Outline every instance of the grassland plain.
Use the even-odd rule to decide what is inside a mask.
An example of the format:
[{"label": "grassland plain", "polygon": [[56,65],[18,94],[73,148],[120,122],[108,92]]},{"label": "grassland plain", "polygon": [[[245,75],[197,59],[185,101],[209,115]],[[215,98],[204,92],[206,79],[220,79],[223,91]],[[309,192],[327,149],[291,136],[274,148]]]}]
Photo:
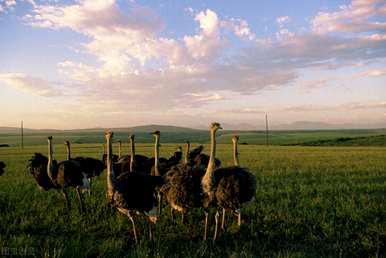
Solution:
[{"label": "grassland plain", "polygon": [[[71,193],[72,210],[67,214],[62,196],[54,190],[46,192],[40,191],[26,169],[27,161],[35,151],[47,153],[46,145],[27,146],[22,152],[18,147],[0,148],[0,159],[7,163],[6,173],[0,177],[0,249],[30,248],[36,256],[49,257],[268,257],[386,257],[386,149],[382,147],[291,147],[247,145],[240,145],[240,160],[242,165],[250,169],[257,177],[257,190],[254,202],[243,210],[243,226],[238,230],[234,217],[228,216],[226,231],[221,233],[218,242],[202,241],[203,227],[203,213],[199,210],[192,211],[184,225],[172,223],[168,209],[164,209],[160,220],[156,227],[156,239],[151,243],[147,237],[147,225],[142,217],[136,220],[140,235],[140,244],[134,245],[130,221],[107,205],[105,194],[105,173],[93,182],[92,195],[85,197],[87,213],[80,216],[75,193]],[[100,157],[103,151],[101,144],[73,144],[73,155]],[[228,166],[231,160],[231,145],[218,144],[218,157]],[[55,158],[61,160],[66,157],[62,140],[55,140]],[[161,156],[169,156],[179,144],[161,144]],[[137,153],[151,155],[152,144],[138,144]],[[209,224],[213,233],[213,215]],[[124,145],[124,152],[128,152],[128,146]]]},{"label": "grassland plain", "polygon": [[[349,146],[353,145],[366,146],[385,146],[385,141],[386,129],[361,129],[353,130],[308,130],[286,131],[269,131],[269,143],[272,145],[300,145]],[[74,143],[84,144],[99,143],[103,143],[104,139],[103,134],[103,129],[63,130],[41,130],[25,129],[24,136],[24,145],[39,145],[46,140],[47,135],[53,135],[57,142],[62,142],[65,140],[69,140]],[[203,143],[209,142],[209,135],[207,130],[199,130],[187,128],[164,126],[160,126],[162,134],[162,142],[175,143],[181,143],[188,139],[192,142]],[[231,138],[235,133],[241,136],[241,143],[254,144],[266,144],[266,133],[263,131],[239,131],[226,130],[219,132],[218,143],[227,143],[231,142]],[[125,128],[121,128],[113,129],[115,135],[115,139],[127,139],[128,132],[134,132],[136,136],[136,141],[143,143],[153,143],[153,137],[148,133],[158,128],[157,126],[143,126],[145,127]],[[15,147],[20,145],[20,129],[16,128],[0,128],[0,145],[5,144]]]}]

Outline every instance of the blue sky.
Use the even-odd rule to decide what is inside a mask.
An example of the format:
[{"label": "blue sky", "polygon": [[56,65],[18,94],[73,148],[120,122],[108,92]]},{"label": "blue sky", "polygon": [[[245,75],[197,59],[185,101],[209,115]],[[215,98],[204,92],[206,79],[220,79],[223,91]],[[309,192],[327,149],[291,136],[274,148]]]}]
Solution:
[{"label": "blue sky", "polygon": [[213,120],[222,122],[232,128],[263,128],[265,112],[269,114],[273,128],[284,128],[289,124],[299,121],[321,122],[343,128],[386,127],[386,0],[318,1],[180,1],[86,0],[72,1],[0,0],[0,109],[6,112],[0,117],[0,126],[17,126],[22,119],[27,127],[68,129],[77,128],[133,126],[143,124],[158,123],[197,127],[205,127]]}]

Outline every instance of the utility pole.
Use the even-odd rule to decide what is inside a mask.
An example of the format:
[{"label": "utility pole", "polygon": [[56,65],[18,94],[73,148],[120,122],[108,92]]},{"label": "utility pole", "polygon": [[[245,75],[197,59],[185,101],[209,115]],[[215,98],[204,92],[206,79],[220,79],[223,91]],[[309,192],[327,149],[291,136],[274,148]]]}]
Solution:
[{"label": "utility pole", "polygon": [[267,112],[265,116],[266,126],[266,146],[270,145],[269,144],[269,134],[268,121],[268,117]]},{"label": "utility pole", "polygon": [[24,147],[24,139],[23,124],[23,120],[21,120],[21,148],[23,151]]}]

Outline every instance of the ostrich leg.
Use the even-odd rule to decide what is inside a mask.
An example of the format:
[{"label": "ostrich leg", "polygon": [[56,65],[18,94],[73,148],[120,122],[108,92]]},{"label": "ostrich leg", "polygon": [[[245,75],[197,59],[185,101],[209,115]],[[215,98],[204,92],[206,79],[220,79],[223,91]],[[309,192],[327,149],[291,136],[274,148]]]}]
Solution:
[{"label": "ostrich leg", "polygon": [[222,215],[221,230],[224,230],[225,228],[225,216],[226,212],[225,208],[223,208]]},{"label": "ostrich leg", "polygon": [[214,242],[217,238],[218,225],[219,217],[219,213],[220,212],[216,211],[215,218],[215,228],[213,240]]},{"label": "ostrich leg", "polygon": [[185,220],[185,211],[182,211],[181,222],[181,224],[184,224]]},{"label": "ostrich leg", "polygon": [[127,211],[127,215],[132,223],[134,236],[135,241],[136,245],[138,243],[138,239],[137,236],[135,223],[133,218],[131,214],[130,215],[130,211]]},{"label": "ostrich leg", "polygon": [[239,208],[236,212],[238,219],[238,225],[240,228],[241,224],[241,211]]},{"label": "ostrich leg", "polygon": [[205,211],[205,220],[204,224],[205,222],[204,231],[204,236],[203,240],[205,241],[207,238],[207,231],[208,219],[208,215],[209,215],[207,211]]},{"label": "ostrich leg", "polygon": [[80,205],[80,213],[83,213],[84,211],[84,207],[82,195],[80,189],[80,187],[76,187],[76,190],[78,198]]},{"label": "ostrich leg", "polygon": [[68,197],[68,195],[67,191],[63,188],[62,190],[62,194],[64,197],[66,203],[66,207],[69,212],[70,209],[70,205]]},{"label": "ostrich leg", "polygon": [[148,222],[149,226],[149,238],[151,242],[153,240],[153,236],[152,223],[151,221]]}]

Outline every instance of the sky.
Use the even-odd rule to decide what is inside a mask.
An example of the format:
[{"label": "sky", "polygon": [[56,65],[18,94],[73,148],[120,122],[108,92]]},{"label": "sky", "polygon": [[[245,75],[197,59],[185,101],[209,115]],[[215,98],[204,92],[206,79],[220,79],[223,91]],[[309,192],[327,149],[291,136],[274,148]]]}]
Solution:
[{"label": "sky", "polygon": [[207,0],[142,1],[138,0],[87,0],[67,1],[50,0],[0,0],[0,126],[19,126],[21,119],[28,128],[74,129],[99,127],[108,128],[153,124],[165,124],[201,128],[206,128],[211,121],[218,121],[230,128],[263,129],[267,113],[271,127],[281,128],[302,121],[333,125],[338,128],[373,128],[386,127],[386,0],[302,0],[239,1]]}]

